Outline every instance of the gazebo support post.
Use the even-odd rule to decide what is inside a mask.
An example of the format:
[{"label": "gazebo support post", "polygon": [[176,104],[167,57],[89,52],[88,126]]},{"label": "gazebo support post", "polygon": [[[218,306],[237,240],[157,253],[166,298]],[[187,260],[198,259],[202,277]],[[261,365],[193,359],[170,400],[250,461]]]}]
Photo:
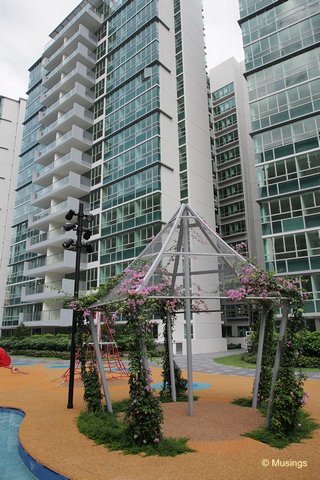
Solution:
[{"label": "gazebo support post", "polygon": [[274,365],[272,379],[270,392],[268,406],[266,421],[265,426],[267,430],[270,426],[273,406],[275,390],[275,385],[278,375],[279,369],[281,364],[281,360],[283,347],[283,340],[285,336],[288,322],[288,315],[289,309],[287,301],[282,308],[282,316],[279,335]]},{"label": "gazebo support post", "polygon": [[[149,371],[149,364],[147,354],[147,349],[145,341],[145,333],[142,327],[140,325],[140,346],[142,354],[141,361],[142,361],[142,365],[146,372],[148,373]],[[150,383],[149,381],[148,384]]]},{"label": "gazebo support post", "polygon": [[266,322],[269,310],[269,307],[263,306],[260,317],[260,322],[259,339],[257,355],[256,366],[255,378],[254,385],[252,405],[252,408],[257,408],[258,400],[258,393],[260,380],[262,361],[263,349],[265,332]]},{"label": "gazebo support post", "polygon": [[[187,362],[188,388],[188,415],[193,417],[193,382],[192,359],[192,351],[191,328],[191,302],[190,298],[191,294],[190,263],[190,255],[184,255],[183,258],[184,280],[185,299],[184,300],[185,309],[186,331]],[[189,231],[188,218],[183,218],[183,242],[184,252],[189,253],[189,245],[190,241],[189,236]]]},{"label": "gazebo support post", "polygon": [[170,315],[168,312],[167,317],[167,334],[168,350],[169,358],[170,372],[171,392],[172,402],[176,402],[177,399],[176,392],[175,376],[174,367],[173,350],[172,345],[172,337],[171,326]]},{"label": "gazebo support post", "polygon": [[101,380],[105,397],[107,410],[110,414],[111,413],[113,412],[111,400],[109,392],[103,364],[101,355],[100,348],[97,336],[97,332],[94,323],[93,317],[89,314],[89,322],[92,335],[97,362],[99,371],[100,371]]},{"label": "gazebo support post", "polygon": [[[175,378],[174,363],[172,343],[172,333],[171,326],[170,315],[168,312],[167,317],[167,334],[168,350],[170,370],[171,392],[172,401],[176,402],[177,399],[176,394],[176,387]],[[170,290],[172,295],[174,294],[174,291],[179,264],[180,260],[180,256],[176,256],[174,263],[174,265],[172,277],[172,281]],[[183,228],[180,228],[177,245],[177,251],[181,251],[182,245],[183,232]]]}]

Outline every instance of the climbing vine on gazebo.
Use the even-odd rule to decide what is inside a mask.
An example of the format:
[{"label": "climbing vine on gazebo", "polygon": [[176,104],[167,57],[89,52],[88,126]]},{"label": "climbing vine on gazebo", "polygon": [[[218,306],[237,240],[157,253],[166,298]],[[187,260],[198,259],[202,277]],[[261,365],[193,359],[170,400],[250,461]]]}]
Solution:
[{"label": "climbing vine on gazebo", "polygon": [[[259,382],[258,395],[258,404],[272,401],[272,409],[268,427],[272,432],[281,437],[289,435],[298,426],[301,408],[304,403],[305,397],[303,386],[306,377],[301,372],[295,375],[294,364],[295,356],[300,353],[295,350],[293,338],[296,333],[304,328],[304,322],[303,315],[305,302],[309,295],[302,291],[300,279],[296,278],[281,277],[272,272],[267,272],[250,264],[242,266],[239,278],[241,284],[240,288],[228,290],[228,297],[236,301],[242,301],[249,297],[258,297],[254,302],[266,312],[266,327],[264,337],[262,364]],[[274,385],[271,400],[271,382],[274,360],[273,339],[275,328],[275,309],[285,306],[288,308],[288,322],[285,334],[278,346],[281,356],[280,368]]]},{"label": "climbing vine on gazebo", "polygon": [[[160,283],[143,288],[137,291],[142,282],[148,267],[146,264],[139,270],[126,269],[124,273],[128,278],[120,282],[118,294],[123,294],[124,299],[104,304],[100,309],[112,325],[118,320],[124,320],[126,324],[126,334],[128,350],[128,358],[130,367],[129,386],[130,399],[126,411],[124,422],[127,439],[137,445],[154,445],[160,442],[162,438],[161,425],[163,421],[163,414],[159,398],[152,389],[152,382],[151,371],[148,366],[148,351],[147,346],[152,335],[152,320],[154,315],[163,319],[164,323],[164,331],[167,332],[167,324],[164,320],[170,315],[170,326],[172,330],[175,317],[175,310],[182,307],[182,302],[174,299],[169,300],[157,299],[155,295],[166,292],[168,288],[168,282],[164,279]],[[90,313],[90,306],[107,294],[121,278],[117,277],[109,280],[107,284],[77,301],[70,302],[69,306],[81,312],[79,316],[78,341],[79,357],[84,388],[84,398],[87,403],[88,410],[93,412],[101,409],[101,395],[97,369],[91,355],[82,347],[87,340],[90,333],[87,323],[87,317]],[[169,400],[171,393],[171,383],[168,358],[168,348],[166,343],[163,358],[163,374],[164,384],[160,398]],[[187,382],[182,376],[181,371],[175,364],[175,381],[178,401],[184,396],[187,388]]]}]

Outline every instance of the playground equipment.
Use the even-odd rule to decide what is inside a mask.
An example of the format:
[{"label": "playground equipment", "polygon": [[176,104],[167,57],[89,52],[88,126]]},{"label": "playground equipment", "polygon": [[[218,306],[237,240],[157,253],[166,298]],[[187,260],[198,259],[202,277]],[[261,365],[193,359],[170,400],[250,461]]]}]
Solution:
[{"label": "playground equipment", "polygon": [[[106,316],[99,312],[95,312],[94,321],[96,328],[98,341],[100,348],[102,358],[104,365],[104,370],[107,374],[111,375],[111,378],[115,378],[128,377],[129,373],[122,360],[120,356],[116,341],[115,342],[114,335],[115,331],[110,325]],[[93,346],[93,343],[88,344]]]},{"label": "playground equipment", "polygon": [[[116,379],[128,377],[129,373],[122,360],[118,350],[117,344],[114,337],[114,329],[110,326],[107,318],[102,313],[97,311],[94,316],[94,334],[96,335],[103,364],[103,369],[108,379]],[[92,350],[92,356],[97,364],[97,357],[94,345],[94,342],[90,342],[84,345],[83,348]],[[76,358],[75,371],[75,379],[81,379],[81,362]],[[60,380],[59,385],[69,380],[70,372],[70,368],[68,368],[59,379]]]},{"label": "playground equipment", "polygon": [[11,365],[11,357],[7,355],[7,354],[4,349],[0,347],[0,367],[6,368],[10,369],[12,374],[26,374],[29,372],[24,372],[18,369],[18,368]]}]

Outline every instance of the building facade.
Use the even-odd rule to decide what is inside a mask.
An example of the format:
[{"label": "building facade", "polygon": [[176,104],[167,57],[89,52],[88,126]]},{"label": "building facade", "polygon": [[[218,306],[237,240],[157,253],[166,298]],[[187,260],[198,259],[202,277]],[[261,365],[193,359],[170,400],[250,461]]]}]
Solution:
[{"label": "building facade", "polygon": [[[19,310],[9,312],[16,320],[36,329],[52,331],[71,324],[72,311],[62,308],[65,294],[73,294],[75,253],[61,248],[61,243],[71,234],[64,232],[65,215],[69,209],[78,210],[79,202],[84,203],[84,210],[93,214],[91,243],[94,251],[82,259],[82,291],[94,288],[125,268],[144,248],[176,211],[181,201],[188,201],[209,223],[214,224],[214,211],[208,107],[208,87],[205,62],[201,0],[190,0],[187,7],[181,0],[120,0],[116,1],[84,0],[51,34],[51,40],[45,48],[42,56],[31,69],[28,105],[31,118],[27,116],[25,129],[32,123],[36,134],[29,140],[27,153],[22,152],[22,162],[28,170],[20,179],[20,187],[24,192],[26,217],[18,215],[16,229],[26,228],[26,238],[22,238],[24,256],[18,258],[15,253],[11,267],[21,270],[22,283],[17,285],[14,293]],[[195,327],[194,342],[201,349],[208,337],[212,339],[212,349],[222,350],[220,317],[216,316],[203,339],[198,336]],[[175,333],[183,337],[183,328]]]},{"label": "building facade", "polygon": [[[7,277],[7,266],[9,262],[9,255],[11,236],[11,228],[13,220],[13,215],[15,196],[15,190],[19,165],[19,156],[21,148],[22,130],[22,123],[24,118],[25,106],[25,99],[16,100],[2,96],[0,96],[0,195],[0,223],[1,227],[0,232],[0,324],[2,319]],[[9,277],[8,281],[14,281],[13,277]]]},{"label": "building facade", "polygon": [[[238,244],[244,243],[247,249],[243,251],[258,264],[263,263],[260,215],[257,199],[256,177],[254,160],[252,139],[250,135],[250,116],[247,87],[244,75],[244,63],[231,58],[210,70],[210,78],[214,135],[217,196],[217,220],[220,236],[228,243],[234,247]],[[224,334],[228,339],[229,344],[242,342],[250,323],[250,310],[248,305],[225,301],[223,305],[224,315]]]},{"label": "building facade", "polygon": [[282,275],[296,275],[302,278],[303,284],[310,293],[310,298],[306,305],[306,314],[310,319],[310,326],[319,328],[320,304],[320,166],[320,114],[320,1],[310,0],[264,1],[240,0],[240,22],[244,42],[246,73],[251,113],[251,134],[253,139],[258,185],[258,196],[260,204],[265,261],[266,267]]}]

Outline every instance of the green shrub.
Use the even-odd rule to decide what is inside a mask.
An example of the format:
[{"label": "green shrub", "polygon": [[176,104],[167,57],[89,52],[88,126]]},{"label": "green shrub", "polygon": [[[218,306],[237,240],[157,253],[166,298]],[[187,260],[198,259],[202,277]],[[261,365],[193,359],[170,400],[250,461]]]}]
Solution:
[{"label": "green shrub", "polygon": [[54,351],[32,350],[27,349],[25,350],[11,350],[10,352],[6,352],[12,355],[27,356],[45,358],[55,358],[64,359],[68,360],[70,357],[70,353],[68,352],[60,352]]},{"label": "green shrub", "polygon": [[156,444],[148,445],[135,445],[127,434],[123,421],[114,413],[113,414],[100,411],[96,413],[82,412],[78,418],[77,422],[79,431],[98,444],[104,444],[111,450],[121,450],[126,453],[135,454],[143,453],[145,457],[151,455],[166,456],[175,456],[194,451],[187,444],[187,438],[164,438]]},{"label": "green shrub", "polygon": [[244,353],[242,354],[241,355],[241,360],[245,361],[249,363],[254,364],[256,363],[256,354],[254,353]]},{"label": "green shrub", "polygon": [[12,343],[14,339],[14,337],[10,337],[6,338],[0,338],[0,347],[1,347],[7,351],[9,351],[11,348]]},{"label": "green shrub", "polygon": [[[301,354],[295,358],[293,366],[299,368],[320,368],[320,356],[308,356]],[[256,364],[256,354],[252,353],[245,353],[241,354],[241,359],[247,362],[252,364]]]},{"label": "green shrub", "polygon": [[50,334],[45,334],[43,335],[35,335],[24,337],[11,337],[3,339],[0,339],[0,347],[11,353],[14,351],[18,354],[22,351],[30,350],[34,350],[42,352],[68,352],[70,349],[70,336],[67,334],[60,334],[56,335]]},{"label": "green shrub", "polygon": [[296,360],[295,365],[296,367],[303,368],[320,368],[320,357],[311,357],[300,355],[299,355]]},{"label": "green shrub", "polygon": [[299,416],[299,422],[295,428],[290,434],[285,437],[280,437],[274,434],[271,430],[267,430],[263,428],[249,432],[243,435],[253,439],[267,444],[272,447],[282,449],[286,447],[292,443],[299,443],[305,439],[312,438],[312,433],[314,430],[319,428],[319,425],[311,419],[308,413],[304,411],[300,411]]},{"label": "green shrub", "polygon": [[312,332],[307,330],[302,331],[295,334],[294,342],[294,346],[300,353],[304,357],[320,357],[320,331],[316,331]]}]

